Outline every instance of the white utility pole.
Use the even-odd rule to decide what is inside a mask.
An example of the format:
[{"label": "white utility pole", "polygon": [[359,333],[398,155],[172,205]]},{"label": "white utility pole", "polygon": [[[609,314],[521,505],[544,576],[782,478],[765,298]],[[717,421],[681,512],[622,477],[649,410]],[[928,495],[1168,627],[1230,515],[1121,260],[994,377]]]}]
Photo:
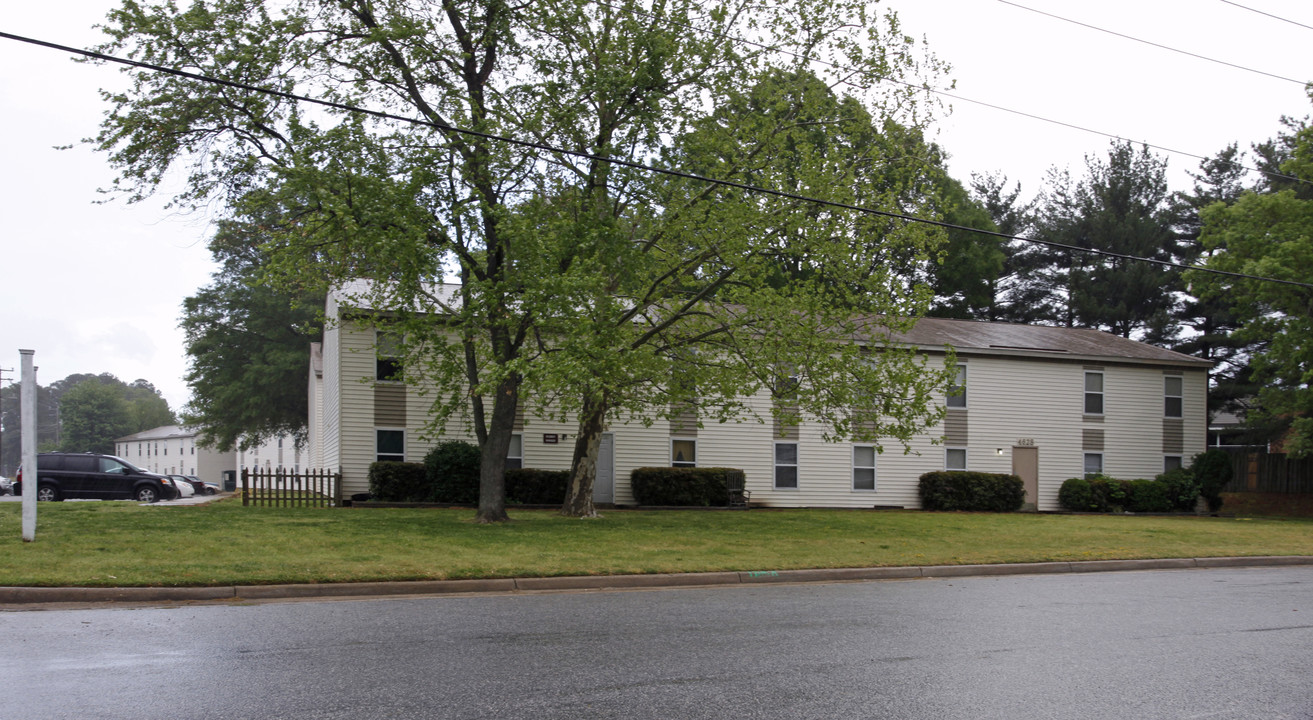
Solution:
[{"label": "white utility pole", "polygon": [[38,481],[37,446],[38,422],[36,408],[36,382],[33,350],[20,349],[21,361],[21,398],[20,402],[22,471],[25,476],[22,485],[22,539],[26,542],[34,542],[36,526]]}]

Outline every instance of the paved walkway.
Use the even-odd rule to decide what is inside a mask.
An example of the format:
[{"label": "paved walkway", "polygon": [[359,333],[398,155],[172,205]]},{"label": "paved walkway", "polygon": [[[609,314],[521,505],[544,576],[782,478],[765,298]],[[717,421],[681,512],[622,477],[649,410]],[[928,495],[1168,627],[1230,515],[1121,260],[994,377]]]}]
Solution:
[{"label": "paved walkway", "polygon": [[352,583],[198,587],[77,588],[34,587],[0,587],[0,605],[52,603],[230,601],[281,599],[417,595],[454,595],[476,593],[501,593],[635,589],[766,584],[771,583],[839,582],[977,576],[1103,572],[1139,570],[1313,565],[1313,556],[1270,556],[1262,557],[1198,558],[1031,563],[1023,564],[965,565],[662,574]]}]

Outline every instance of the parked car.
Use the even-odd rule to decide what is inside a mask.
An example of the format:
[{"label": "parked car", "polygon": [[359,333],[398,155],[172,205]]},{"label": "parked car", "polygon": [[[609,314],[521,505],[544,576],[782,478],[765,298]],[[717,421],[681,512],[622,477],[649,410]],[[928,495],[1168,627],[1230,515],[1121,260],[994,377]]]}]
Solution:
[{"label": "parked car", "polygon": [[[118,457],[92,453],[41,453],[37,458],[36,498],[40,501],[58,501],[66,499],[134,499],[140,502],[153,502],[179,497],[173,480],[165,476],[145,471]],[[23,471],[20,467],[12,487],[15,495],[21,495],[24,482]]]},{"label": "parked car", "polygon": [[170,475],[169,477],[175,481],[175,485],[181,488],[184,485],[191,488],[194,495],[201,495],[205,494],[204,483],[190,476],[178,475]]},{"label": "parked car", "polygon": [[179,498],[187,498],[195,496],[195,490],[189,482],[179,479],[180,476],[169,475],[168,478],[173,481],[175,487],[179,493]]},{"label": "parked car", "polygon": [[193,482],[193,486],[199,483],[203,486],[203,490],[198,488],[197,492],[207,495],[214,495],[218,493],[220,489],[218,485],[214,483],[206,482],[201,481],[197,476],[186,476]]},{"label": "parked car", "polygon": [[12,481],[8,478],[0,476],[0,496],[12,492]]}]

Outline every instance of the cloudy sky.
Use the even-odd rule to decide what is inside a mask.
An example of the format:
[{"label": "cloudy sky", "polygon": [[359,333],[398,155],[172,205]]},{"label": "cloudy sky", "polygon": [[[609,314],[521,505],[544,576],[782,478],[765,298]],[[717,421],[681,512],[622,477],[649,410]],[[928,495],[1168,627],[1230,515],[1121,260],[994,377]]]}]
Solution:
[{"label": "cloudy sky", "polygon": [[[77,372],[111,372],[127,382],[143,377],[158,386],[175,409],[190,397],[182,378],[187,366],[177,325],[182,299],[207,282],[212,269],[206,247],[211,217],[172,214],[162,202],[97,204],[114,175],[103,157],[75,143],[94,134],[104,109],[96,90],[120,86],[118,70],[75,64],[59,52],[0,39],[0,278],[0,367],[6,382],[19,374],[19,348],[34,349],[43,385]],[[1246,146],[1274,135],[1281,115],[1307,116],[1310,104],[1298,80],[1312,79],[1313,6],[1298,0],[1106,0],[1096,3],[1031,0],[888,0],[883,4],[898,11],[907,34],[926,39],[932,52],[953,66],[954,95],[1184,153],[1208,156],[1233,141]],[[952,154],[951,171],[965,182],[972,172],[1001,172],[1020,183],[1027,198],[1039,190],[1047,169],[1057,165],[1081,173],[1085,155],[1105,153],[1109,137],[945,97],[953,112],[939,122],[937,140]],[[108,0],[62,0],[57,3],[10,3],[0,21],[1,31],[73,46],[89,46],[99,41],[94,26],[114,4]],[[1245,70],[1151,46],[1040,14],[1035,9],[1251,70]],[[1183,190],[1198,159],[1162,152],[1169,157],[1173,187]]]}]

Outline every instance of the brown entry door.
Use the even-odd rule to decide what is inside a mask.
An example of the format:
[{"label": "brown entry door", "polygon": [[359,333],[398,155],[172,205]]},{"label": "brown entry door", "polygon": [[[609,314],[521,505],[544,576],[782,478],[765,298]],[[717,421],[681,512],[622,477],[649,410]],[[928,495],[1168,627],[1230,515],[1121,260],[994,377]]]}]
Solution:
[{"label": "brown entry door", "polygon": [[1013,446],[1012,451],[1012,473],[1022,479],[1025,492],[1025,497],[1023,509],[1031,511],[1037,510],[1038,490],[1038,447],[1032,446]]}]

